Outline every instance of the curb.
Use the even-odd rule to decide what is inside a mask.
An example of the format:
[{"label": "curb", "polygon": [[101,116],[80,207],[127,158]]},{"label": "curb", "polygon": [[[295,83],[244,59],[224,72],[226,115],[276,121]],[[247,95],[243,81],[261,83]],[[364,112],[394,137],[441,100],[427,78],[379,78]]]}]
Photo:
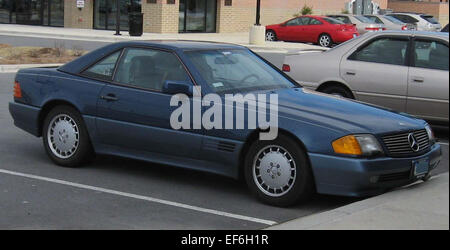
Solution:
[{"label": "curb", "polygon": [[0,65],[0,73],[14,73],[21,69],[28,68],[47,67],[58,67],[64,64],[15,64],[13,65]]},{"label": "curb", "polygon": [[[329,225],[349,218],[354,215],[375,209],[391,202],[393,196],[398,196],[397,192],[407,192],[409,187],[413,187],[416,185],[422,185],[421,181],[417,181],[417,182],[395,189],[390,192],[377,196],[356,202],[328,211],[299,218],[284,222],[277,225],[265,228],[264,230],[313,230],[318,227],[325,225]],[[431,180],[443,177],[447,178],[447,186],[448,184],[448,177],[449,173],[447,172],[431,177]]]},{"label": "curb", "polygon": [[[58,39],[76,40],[98,42],[112,42],[131,41],[160,40],[156,38],[141,37],[123,36],[113,37],[91,36],[82,36],[62,34],[42,33],[38,33],[28,32],[25,34],[21,32],[0,30],[0,35],[41,38]],[[239,45],[246,47],[250,49],[255,50],[273,53],[287,53],[291,50],[295,50],[299,51],[306,50],[310,50],[310,49],[318,46],[306,44],[299,44],[299,46],[295,46],[295,43],[274,42],[270,42],[270,44],[262,45],[255,45],[246,43],[232,42],[230,43],[234,44]],[[164,39],[167,40],[181,40],[175,38],[173,39]],[[216,42],[216,40],[211,40],[212,42]]]}]

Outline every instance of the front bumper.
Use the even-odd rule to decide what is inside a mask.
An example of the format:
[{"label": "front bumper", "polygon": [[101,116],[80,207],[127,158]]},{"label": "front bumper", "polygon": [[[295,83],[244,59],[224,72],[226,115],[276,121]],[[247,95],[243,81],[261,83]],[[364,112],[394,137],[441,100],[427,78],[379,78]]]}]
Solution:
[{"label": "front bumper", "polygon": [[310,153],[309,155],[315,179],[317,192],[323,194],[339,195],[346,196],[361,197],[375,195],[383,192],[391,188],[397,187],[409,184],[416,181],[420,178],[415,176],[412,161],[428,158],[430,163],[429,167],[429,171],[437,167],[441,159],[442,154],[440,145],[436,143],[431,148],[429,152],[423,155],[417,157],[403,158],[391,158],[387,157],[371,159],[366,159],[350,158]]}]

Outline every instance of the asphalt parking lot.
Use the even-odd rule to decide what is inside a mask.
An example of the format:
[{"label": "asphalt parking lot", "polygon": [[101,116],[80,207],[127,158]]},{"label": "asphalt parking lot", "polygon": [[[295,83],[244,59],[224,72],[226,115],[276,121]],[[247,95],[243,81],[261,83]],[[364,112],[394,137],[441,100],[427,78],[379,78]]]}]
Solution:
[{"label": "asphalt parking lot", "polygon": [[[0,228],[7,229],[149,229],[261,229],[273,224],[332,209],[358,200],[359,199],[317,195],[308,204],[287,208],[280,208],[263,205],[251,196],[244,183],[219,176],[137,161],[107,156],[99,156],[91,163],[81,168],[75,169],[58,167],[51,162],[46,155],[40,138],[36,138],[15,127],[8,111],[8,102],[12,100],[12,86],[14,75],[2,73],[0,79]],[[438,135],[442,140],[444,159],[433,174],[448,172],[448,131],[439,131]]]}]

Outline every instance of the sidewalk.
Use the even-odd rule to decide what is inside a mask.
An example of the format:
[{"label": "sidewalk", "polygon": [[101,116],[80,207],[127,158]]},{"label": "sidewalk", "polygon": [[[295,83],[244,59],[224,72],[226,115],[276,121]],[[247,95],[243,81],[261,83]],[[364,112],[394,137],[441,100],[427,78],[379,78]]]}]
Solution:
[{"label": "sidewalk", "polygon": [[113,42],[135,40],[197,40],[204,41],[221,42],[239,44],[254,49],[277,50],[301,50],[318,48],[318,46],[311,45],[300,43],[278,42],[266,42],[265,45],[249,45],[249,32],[231,33],[183,33],[167,34],[145,33],[140,37],[133,37],[129,36],[128,32],[121,32],[122,36],[115,36],[115,31],[109,30],[82,29],[66,28],[42,26],[21,25],[9,24],[0,24],[0,35],[36,37],[91,41],[108,42]]},{"label": "sidewalk", "polygon": [[445,173],[434,177],[426,183],[419,182],[376,197],[371,198],[345,206],[329,211],[297,219],[268,228],[270,230],[306,229],[317,230],[359,230],[404,229],[408,230],[413,229],[440,229],[449,230],[449,173]]}]

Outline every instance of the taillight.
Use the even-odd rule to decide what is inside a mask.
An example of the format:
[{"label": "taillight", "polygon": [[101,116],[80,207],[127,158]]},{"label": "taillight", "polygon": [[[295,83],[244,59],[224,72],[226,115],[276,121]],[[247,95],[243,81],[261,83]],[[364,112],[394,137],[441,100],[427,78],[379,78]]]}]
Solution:
[{"label": "taillight", "polygon": [[365,30],[370,31],[377,31],[380,29],[378,28],[366,27]]},{"label": "taillight", "polygon": [[13,96],[16,98],[22,98],[22,94],[19,82],[17,81],[14,82]]},{"label": "taillight", "polygon": [[405,31],[406,30],[408,30],[408,27],[406,25],[401,28],[401,29]]},{"label": "taillight", "polygon": [[283,64],[282,69],[283,72],[290,72],[291,68],[290,70],[290,65],[286,64]]}]

